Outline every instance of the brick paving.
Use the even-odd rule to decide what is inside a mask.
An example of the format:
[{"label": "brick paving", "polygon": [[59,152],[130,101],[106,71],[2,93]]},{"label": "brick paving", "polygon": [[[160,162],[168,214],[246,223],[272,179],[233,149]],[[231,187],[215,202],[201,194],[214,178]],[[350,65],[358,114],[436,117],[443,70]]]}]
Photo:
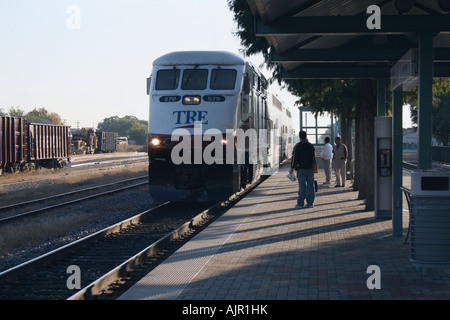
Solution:
[{"label": "brick paving", "polygon": [[[322,172],[315,176],[319,186],[314,208],[294,209],[296,203],[298,186],[286,178],[286,167],[261,184],[237,204],[135,285],[129,292],[123,295],[120,299],[189,300],[295,300],[328,299],[332,300],[450,299],[450,270],[433,270],[427,275],[416,269],[409,260],[409,245],[404,243],[408,225],[409,213],[404,209],[403,219],[404,234],[402,238],[392,236],[392,221],[375,219],[373,211],[365,211],[364,201],[357,199],[358,193],[349,188],[336,188],[321,183],[325,180]],[[367,272],[369,266],[379,266],[381,289],[369,289],[367,283],[372,274]],[[403,208],[408,208],[405,200]]]},{"label": "brick paving", "polygon": [[[403,244],[408,226],[408,211],[403,212],[404,237],[392,237],[392,220],[375,220],[373,211],[365,211],[364,201],[357,199],[358,193],[349,188],[336,188],[322,184],[324,177],[322,173],[315,175],[319,185],[314,208],[295,209],[298,185],[285,178],[286,169],[281,169],[278,173],[268,179],[227,213],[237,210],[240,219],[237,228],[217,252],[197,273],[176,298],[183,300],[256,300],[341,299],[450,299],[450,270],[433,270],[426,276],[409,262],[409,244]],[[366,271],[371,264],[380,267],[380,289],[368,289],[367,281],[371,274]],[[408,208],[405,200],[404,208]]]}]

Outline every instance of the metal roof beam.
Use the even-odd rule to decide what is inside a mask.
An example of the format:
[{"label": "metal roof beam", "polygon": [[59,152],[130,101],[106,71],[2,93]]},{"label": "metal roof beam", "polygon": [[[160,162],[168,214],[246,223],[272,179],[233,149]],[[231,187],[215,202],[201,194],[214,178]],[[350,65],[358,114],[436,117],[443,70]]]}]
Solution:
[{"label": "metal roof beam", "polygon": [[416,3],[418,2],[414,3],[414,6],[425,12],[429,13],[430,14],[442,14],[441,12],[434,10],[420,3]]},{"label": "metal roof beam", "polygon": [[281,54],[276,53],[275,50],[271,50],[271,62],[278,63],[288,63],[311,62],[394,62],[399,60],[409,49],[409,48],[341,48],[319,49],[293,49]]},{"label": "metal roof beam", "polygon": [[305,2],[300,4],[300,5],[293,9],[283,15],[284,17],[288,16],[292,16],[313,6],[321,2],[323,0],[310,0]]},{"label": "metal roof beam", "polygon": [[[388,48],[384,47],[380,48],[367,47],[365,48],[341,48],[319,49],[291,49],[279,55],[274,49],[271,50],[270,57],[270,61],[274,63],[290,63],[313,62],[323,62],[327,63],[338,62],[396,62],[412,47],[396,48]],[[434,48],[434,57],[435,61],[441,61],[450,62],[450,48]]]},{"label": "metal roof beam", "polygon": [[[350,66],[347,64],[320,64],[314,65],[310,65],[302,66],[294,70],[290,71],[281,70],[281,78],[284,79],[368,79],[391,78],[390,66]],[[434,77],[441,78],[450,78],[450,62],[434,62]]]},{"label": "metal roof beam", "polygon": [[422,33],[426,32],[435,33],[450,33],[450,19],[448,15],[381,15],[381,29],[368,30],[366,23],[368,16],[319,16],[297,17],[284,17],[266,24],[259,18],[255,18],[255,32],[256,36],[289,36],[301,34],[324,35],[353,35],[384,34],[397,34],[413,32]]},{"label": "metal roof beam", "polygon": [[312,66],[300,67],[292,71],[287,72],[283,70],[281,72],[281,78],[284,79],[365,79],[388,78],[390,77],[390,68],[386,66],[385,67],[375,66],[357,66],[349,67],[348,65],[340,66],[322,66]]},{"label": "metal roof beam", "polygon": [[443,78],[450,78],[450,63],[435,63],[434,66],[434,77]]},{"label": "metal roof beam", "polygon": [[443,61],[450,62],[450,48],[434,48],[434,61]]}]

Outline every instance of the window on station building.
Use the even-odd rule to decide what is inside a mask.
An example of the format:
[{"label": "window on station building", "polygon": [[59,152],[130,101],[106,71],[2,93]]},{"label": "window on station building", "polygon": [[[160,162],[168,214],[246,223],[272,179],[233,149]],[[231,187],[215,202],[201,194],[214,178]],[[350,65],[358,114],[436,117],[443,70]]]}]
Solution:
[{"label": "window on station building", "polygon": [[317,144],[317,142],[316,129],[306,129],[307,136],[308,142],[310,142],[312,144]]}]

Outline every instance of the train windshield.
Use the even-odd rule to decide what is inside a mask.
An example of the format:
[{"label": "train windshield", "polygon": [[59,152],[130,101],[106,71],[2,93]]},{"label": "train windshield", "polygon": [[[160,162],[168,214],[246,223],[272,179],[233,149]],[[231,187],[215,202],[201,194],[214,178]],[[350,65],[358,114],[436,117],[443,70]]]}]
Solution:
[{"label": "train windshield", "polygon": [[180,75],[180,70],[178,69],[171,69],[167,70],[159,70],[157,73],[156,86],[156,90],[173,90],[177,88],[178,88],[179,79]]},{"label": "train windshield", "polygon": [[202,90],[206,89],[208,73],[208,69],[186,69],[183,73],[182,83],[181,88],[184,90]]},{"label": "train windshield", "polygon": [[212,71],[210,88],[214,90],[233,90],[235,86],[237,71],[232,69],[213,69]]},{"label": "train windshield", "polygon": [[179,88],[180,78],[181,75],[181,90],[205,90],[208,85],[208,78],[210,75],[210,84],[209,86],[211,90],[234,90],[237,76],[237,70],[233,69],[224,69],[220,68],[212,69],[210,74],[209,69],[197,69],[199,68],[181,70],[176,68],[170,69],[162,69],[157,72],[156,85],[155,90],[175,90]]}]

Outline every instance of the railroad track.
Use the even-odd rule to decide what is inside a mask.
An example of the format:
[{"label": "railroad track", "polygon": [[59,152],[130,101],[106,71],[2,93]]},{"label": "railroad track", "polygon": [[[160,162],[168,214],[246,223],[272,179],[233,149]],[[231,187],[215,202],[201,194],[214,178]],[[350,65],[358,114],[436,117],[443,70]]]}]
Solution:
[{"label": "railroad track", "polygon": [[[40,169],[32,170],[32,172],[40,173],[51,172],[56,172],[63,173],[66,175],[75,175],[80,173],[87,174],[90,172],[97,172],[100,170],[112,170],[127,167],[131,167],[148,163],[148,156],[146,153],[145,156],[126,157],[114,159],[108,158],[104,159],[100,158],[90,160],[89,158],[82,160],[78,159],[68,165],[64,168],[48,169]],[[26,183],[30,183],[30,181],[37,182],[49,179],[46,177],[41,177],[32,175],[28,175],[23,171],[24,177],[15,179],[14,174],[8,174],[0,175],[0,183],[4,185],[10,185]]]},{"label": "railroad track", "polygon": [[94,161],[87,163],[75,163],[62,170],[66,170],[66,172],[76,172],[81,171],[83,172],[96,171],[100,169],[115,169],[148,163],[148,156],[144,158],[113,160]]},{"label": "railroad track", "polygon": [[[447,163],[432,162],[432,168],[439,171],[448,171],[450,168],[449,164]],[[410,171],[417,170],[417,168],[418,166],[416,162],[411,162],[403,161],[403,168]]]},{"label": "railroad track", "polygon": [[76,266],[80,271],[80,285],[86,286],[98,279],[131,257],[155,242],[175,229],[198,212],[198,208],[189,210],[169,208],[170,204],[166,203],[84,238],[25,263],[0,273],[0,299],[46,299],[66,299],[75,293],[67,285],[70,275],[66,272],[70,266]]},{"label": "railroad track", "polygon": [[[63,247],[0,273],[0,299],[5,300],[40,300],[85,299],[100,298],[111,299],[130,283],[142,267],[147,273],[149,268],[153,268],[166,256],[201,229],[206,224],[222,213],[252,190],[260,182],[257,182],[242,192],[232,196],[228,201],[211,205],[206,208],[204,203],[193,204],[189,206],[166,203],[137,215],[87,237],[71,243]],[[79,270],[78,278],[73,278],[70,270]],[[73,289],[79,279],[80,286]]]},{"label": "railroad track", "polygon": [[417,164],[415,163],[407,162],[403,161],[403,168],[410,171],[418,169],[417,168]]},{"label": "railroad track", "polygon": [[[143,176],[127,179],[116,182],[101,185],[70,192],[33,200],[27,201],[6,206],[0,207],[0,225],[6,223],[20,220],[26,217],[35,216],[38,214],[46,212],[49,210],[59,208],[79,202],[114,193],[148,184],[148,175]],[[40,208],[31,210],[26,212],[17,213],[10,215],[4,214],[7,212],[15,211],[21,208],[33,205],[40,205],[53,200],[62,201],[60,200],[68,197],[72,199],[49,205],[44,206]],[[122,187],[102,192],[98,192],[98,190],[127,183],[136,182],[136,181],[145,180],[145,181]],[[96,192],[87,196],[81,196],[73,200],[73,196],[82,195],[91,192]]]}]

